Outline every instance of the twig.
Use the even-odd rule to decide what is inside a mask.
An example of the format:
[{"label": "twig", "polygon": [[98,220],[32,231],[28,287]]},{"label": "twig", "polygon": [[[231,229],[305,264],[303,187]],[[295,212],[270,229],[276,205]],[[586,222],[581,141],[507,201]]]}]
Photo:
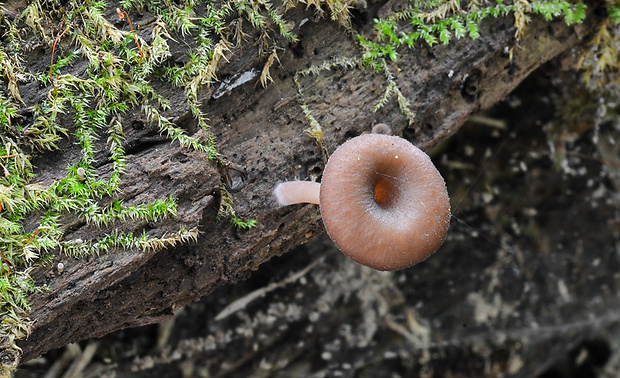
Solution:
[{"label": "twig", "polygon": [[216,321],[221,320],[244,308],[252,302],[257,299],[278,288],[282,287],[299,279],[309,272],[312,268],[318,264],[322,257],[319,257],[303,269],[291,275],[280,282],[272,283],[262,288],[258,289],[231,303],[218,314],[215,318]]},{"label": "twig", "polygon": [[40,231],[41,230],[40,228],[36,230],[32,236],[29,239],[28,238],[24,244],[24,246],[29,244],[36,236]]},{"label": "twig", "polygon": [[84,349],[82,353],[78,355],[69,368],[65,373],[62,378],[76,378],[81,377],[84,370],[90,363],[96,352],[99,345],[99,341],[90,341]]},{"label": "twig", "polygon": [[43,378],[59,378],[68,365],[82,353],[80,346],[77,344],[69,344],[64,348],[64,352],[60,357],[56,359]]},{"label": "twig", "polygon": [[11,266],[6,259],[3,252],[0,251],[0,257],[2,258],[3,264],[4,262],[7,266],[9,270],[9,275],[13,274],[12,273],[12,269]]},{"label": "twig", "polygon": [[[8,170],[5,166],[4,164],[0,163],[0,165],[2,168],[4,172],[5,177],[8,177],[10,174]],[[15,155],[17,154],[12,154],[10,155],[0,156],[0,158],[9,158],[17,156]],[[0,209],[1,211],[1,206]]]},{"label": "twig", "polygon": [[126,15],[126,17],[128,22],[131,30],[134,36],[135,41],[139,50],[141,61],[143,58],[143,53],[139,42],[136,34],[134,30],[128,14],[126,11],[120,8],[116,8],[117,13],[119,16],[119,18],[124,19]]},{"label": "twig", "polygon": [[50,82],[52,82],[52,75],[53,71],[54,59],[56,45],[57,43],[68,30],[72,25],[72,23],[71,22],[55,40],[54,39],[53,45],[51,59],[50,68],[50,72],[49,76],[50,78]]},{"label": "twig", "polygon": [[[0,165],[2,168],[4,172],[5,177],[8,177],[9,175],[9,171],[7,169],[4,164],[0,163]],[[1,211],[1,207],[0,209]]]}]

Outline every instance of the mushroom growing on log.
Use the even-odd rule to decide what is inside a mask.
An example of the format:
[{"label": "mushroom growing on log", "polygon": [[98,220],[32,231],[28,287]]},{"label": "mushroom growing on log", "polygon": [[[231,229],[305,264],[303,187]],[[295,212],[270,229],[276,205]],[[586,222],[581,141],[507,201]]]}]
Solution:
[{"label": "mushroom growing on log", "polygon": [[356,262],[378,270],[397,270],[409,267],[426,259],[438,249],[445,239],[450,221],[450,204],[445,182],[427,155],[417,147],[400,137],[376,134],[366,134],[354,138],[341,145],[330,158],[325,168],[321,184],[301,181],[283,182],[275,188],[274,193],[280,204],[285,205],[305,202],[319,204],[327,233],[342,252]]}]

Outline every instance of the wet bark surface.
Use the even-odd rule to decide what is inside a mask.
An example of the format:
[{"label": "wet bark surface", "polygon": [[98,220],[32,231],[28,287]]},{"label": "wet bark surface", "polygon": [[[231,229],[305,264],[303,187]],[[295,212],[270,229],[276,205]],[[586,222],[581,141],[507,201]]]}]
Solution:
[{"label": "wet bark surface", "polygon": [[[173,222],[122,225],[129,231],[147,228],[160,236],[181,226],[198,226],[202,232],[198,242],[150,253],[116,252],[101,256],[77,259],[58,256],[48,265],[38,268],[34,275],[39,283],[49,285],[50,290],[33,297],[31,318],[36,323],[29,339],[20,342],[26,361],[62,345],[128,328],[169,320],[182,307],[201,298],[221,286],[247,279],[261,264],[288,251],[322,232],[319,210],[314,206],[278,207],[270,194],[277,181],[319,178],[324,164],[319,148],[303,131],[308,127],[301,110],[293,77],[298,71],[339,56],[354,56],[358,50],[354,39],[335,24],[324,20],[306,22],[294,30],[301,40],[279,53],[281,65],[271,68],[275,82],[263,89],[253,81],[223,92],[212,91],[204,96],[204,109],[209,116],[221,155],[247,171],[249,181],[233,195],[239,216],[258,220],[258,227],[247,231],[236,229],[225,221],[216,221],[219,193],[220,171],[206,157],[161,140],[154,129],[136,113],[128,120],[132,127],[128,132],[130,159],[121,197],[127,204],[171,195],[178,199],[179,217]],[[510,61],[507,50],[515,44],[511,16],[484,22],[479,40],[462,39],[447,46],[420,46],[411,51],[402,49],[399,60],[389,66],[401,91],[412,102],[417,120],[410,127],[394,99],[376,113],[372,110],[385,89],[385,77],[365,69],[336,69],[300,79],[307,103],[324,130],[327,147],[330,152],[350,137],[369,131],[376,122],[390,123],[396,135],[402,135],[425,150],[435,147],[454,134],[470,115],[489,108],[505,97],[536,68],[566,52],[575,53],[595,26],[594,19],[575,27],[533,19]],[[570,261],[529,260],[519,252],[531,246],[503,247],[502,234],[485,236],[501,246],[487,247],[491,254],[458,239],[471,232],[469,228],[452,233],[440,255],[417,268],[388,276],[361,268],[336,255],[317,252],[290,264],[302,270],[314,257],[324,259],[313,270],[322,284],[344,285],[332,272],[344,270],[358,277],[347,289],[336,290],[323,306],[314,310],[319,317],[337,301],[359,300],[362,335],[352,332],[350,346],[368,349],[367,355],[412,367],[418,357],[405,356],[410,347],[404,333],[385,333],[382,337],[391,338],[400,348],[378,351],[371,348],[377,330],[369,325],[372,319],[387,319],[383,309],[397,303],[404,311],[391,321],[399,325],[419,311],[426,322],[421,329],[442,325],[445,335],[427,342],[426,346],[440,345],[445,356],[460,345],[447,332],[479,334],[499,325],[488,326],[479,321],[489,314],[463,321],[460,312],[451,310],[458,292],[460,302],[471,307],[493,305],[505,328],[523,330],[508,313],[527,313],[528,301],[502,308],[493,295],[496,280],[517,280],[501,287],[515,296],[532,289],[523,277],[546,276],[545,267],[575,263]],[[43,182],[57,176],[79,153],[69,142],[58,152],[34,160]],[[262,69],[254,49],[236,49],[217,76],[223,81],[245,72]],[[169,100],[173,105],[172,119],[191,133],[197,130],[184,104],[183,93],[170,90]],[[389,12],[393,4],[373,4],[355,15],[358,32],[370,33],[373,18],[380,12]],[[67,239],[91,239],[103,233],[76,220],[68,228]],[[387,300],[372,294],[371,299],[350,297],[353,289],[364,290],[368,282],[379,281],[377,294],[387,292]],[[560,213],[571,209],[561,204],[539,214],[550,222],[569,220]],[[332,345],[313,357],[318,361],[330,361],[339,346]],[[21,88],[25,103],[33,103],[41,94],[36,88]],[[258,361],[250,354],[230,371],[243,371]],[[220,292],[208,296],[203,306],[227,301]],[[393,286],[406,284],[425,289],[403,294]],[[344,308],[331,318],[344,326],[344,318],[352,313]],[[302,326],[323,329],[311,317]],[[485,225],[465,218],[466,223],[484,231]],[[291,17],[299,23],[308,15],[301,11]],[[185,50],[180,45],[172,59],[180,59]],[[66,266],[61,275],[54,267],[60,261]],[[499,341],[513,340],[510,332],[504,332]],[[547,246],[555,246],[563,240],[544,240]],[[279,340],[267,337],[265,345],[274,346]],[[48,55],[33,56],[41,66]],[[459,145],[443,144],[443,149],[458,150]],[[378,307],[374,312],[363,312],[364,305]],[[507,362],[512,352],[498,351]],[[553,184],[543,184],[538,190],[552,190]],[[488,355],[495,353],[491,347],[481,346]],[[109,164],[101,163],[101,173],[110,169]],[[544,175],[549,166],[533,172]],[[497,213],[492,221],[506,221]],[[242,347],[254,347],[246,339]],[[326,326],[324,331],[329,333],[335,330]],[[435,355],[426,351],[424,359]]]}]

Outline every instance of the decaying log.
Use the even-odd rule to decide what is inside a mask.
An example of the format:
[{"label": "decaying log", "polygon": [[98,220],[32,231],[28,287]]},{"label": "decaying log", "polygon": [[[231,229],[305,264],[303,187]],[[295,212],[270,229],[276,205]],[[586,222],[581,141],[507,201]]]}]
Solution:
[{"label": "decaying log", "polygon": [[[210,293],[219,286],[244,279],[264,262],[287,251],[323,231],[317,206],[278,207],[270,194],[276,182],[295,178],[306,180],[319,178],[324,164],[319,148],[304,131],[307,127],[294,79],[296,72],[338,57],[360,54],[355,39],[335,23],[325,20],[301,22],[309,14],[301,10],[291,13],[300,40],[278,53],[280,64],[273,65],[271,74],[275,82],[264,89],[254,79],[238,87],[215,90],[204,99],[204,110],[208,115],[221,153],[232,163],[245,168],[248,175],[247,184],[234,194],[235,207],[240,217],[257,219],[258,226],[247,231],[237,229],[224,220],[216,221],[220,192],[219,169],[201,153],[191,151],[157,138],[157,130],[135,115],[128,133],[128,172],[124,177],[122,197],[127,204],[171,196],[178,199],[179,216],[174,222],[116,225],[130,231],[151,227],[161,235],[178,229],[180,225],[199,228],[201,233],[197,242],[153,252],[116,252],[96,257],[75,259],[59,256],[33,273],[38,283],[49,285],[50,290],[33,296],[31,318],[35,325],[29,338],[19,343],[24,352],[22,361],[27,361],[53,348],[87,338],[100,336],[115,330],[168,320],[175,310]],[[561,21],[549,23],[537,18],[531,21],[523,38],[516,45],[513,18],[509,16],[483,22],[479,40],[465,38],[444,46],[429,47],[421,44],[412,50],[402,49],[398,61],[389,65],[399,88],[411,103],[416,114],[415,122],[410,126],[393,99],[377,113],[372,110],[385,89],[385,76],[367,69],[338,68],[299,78],[306,102],[324,130],[327,148],[330,152],[350,137],[369,131],[372,125],[379,122],[390,124],[395,132],[427,150],[454,134],[470,115],[490,107],[502,99],[536,68],[583,43],[596,26],[591,17],[582,25],[568,26]],[[256,59],[256,49],[234,49],[218,75],[220,80],[233,82],[241,73],[260,72],[263,64]],[[37,173],[43,182],[57,176],[77,156],[76,147],[68,145],[60,151],[36,158]],[[355,11],[356,29],[362,33],[370,33],[373,18],[398,6],[390,2],[386,4],[369,4],[369,8]],[[174,122],[188,130],[196,130],[192,118],[184,104],[184,94],[170,91]],[[67,230],[67,240],[94,238],[99,231],[76,220]],[[42,94],[34,86],[21,89],[25,102],[32,101]],[[174,46],[174,59],[182,57],[184,45]],[[55,268],[60,261],[65,267],[61,275]],[[112,168],[105,164],[98,168],[103,172]],[[507,52],[514,47],[512,61]]]}]

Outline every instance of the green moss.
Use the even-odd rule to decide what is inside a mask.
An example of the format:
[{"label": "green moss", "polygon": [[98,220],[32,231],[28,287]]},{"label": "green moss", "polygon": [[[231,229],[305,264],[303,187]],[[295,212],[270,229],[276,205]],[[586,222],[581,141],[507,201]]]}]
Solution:
[{"label": "green moss", "polygon": [[382,69],[381,59],[397,60],[399,46],[406,46],[411,49],[420,41],[432,46],[440,43],[446,45],[452,40],[467,37],[474,39],[480,37],[479,26],[482,21],[491,17],[495,18],[510,15],[514,15],[517,40],[521,37],[531,16],[536,15],[541,15],[548,21],[561,16],[568,25],[581,22],[585,17],[585,5],[580,2],[575,4],[565,1],[532,1],[522,0],[506,1],[502,0],[474,1],[467,2],[463,8],[460,0],[412,0],[409,8],[392,14],[383,19],[376,19],[374,28],[376,35],[372,40],[360,35],[358,39],[364,50],[363,60],[365,64]]}]

